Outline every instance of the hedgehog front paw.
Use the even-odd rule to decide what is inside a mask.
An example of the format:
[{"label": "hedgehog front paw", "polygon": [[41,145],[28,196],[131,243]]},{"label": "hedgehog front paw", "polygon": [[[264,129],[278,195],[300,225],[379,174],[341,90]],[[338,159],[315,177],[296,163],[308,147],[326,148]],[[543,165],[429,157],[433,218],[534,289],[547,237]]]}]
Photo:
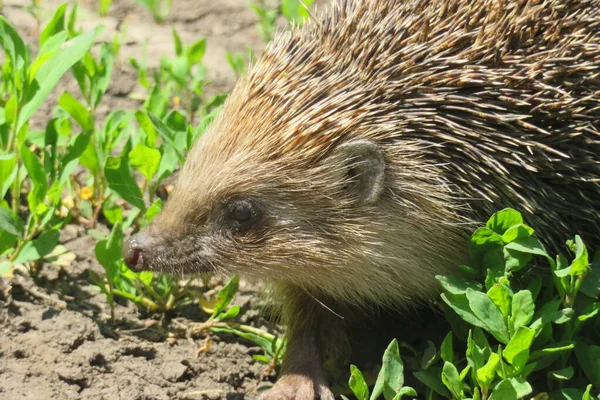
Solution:
[{"label": "hedgehog front paw", "polygon": [[287,374],[282,376],[268,392],[260,396],[258,400],[334,400],[334,395],[329,389],[326,383],[321,379],[314,379],[306,375],[292,374]]}]

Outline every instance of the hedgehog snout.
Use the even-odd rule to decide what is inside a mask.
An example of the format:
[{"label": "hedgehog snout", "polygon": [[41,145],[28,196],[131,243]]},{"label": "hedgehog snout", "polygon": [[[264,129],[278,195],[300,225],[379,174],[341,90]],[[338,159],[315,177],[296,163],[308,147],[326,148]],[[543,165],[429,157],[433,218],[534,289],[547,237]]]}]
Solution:
[{"label": "hedgehog snout", "polygon": [[144,264],[145,259],[144,255],[153,244],[153,242],[145,231],[142,231],[132,236],[124,245],[123,250],[123,257],[125,262],[128,267],[135,271],[140,271],[148,268],[148,266]]}]

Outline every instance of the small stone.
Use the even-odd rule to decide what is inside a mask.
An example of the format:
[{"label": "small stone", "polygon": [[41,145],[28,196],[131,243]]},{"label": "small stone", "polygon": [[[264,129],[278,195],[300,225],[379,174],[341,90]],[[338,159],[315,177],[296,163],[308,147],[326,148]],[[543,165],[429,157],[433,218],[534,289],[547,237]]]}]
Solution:
[{"label": "small stone", "polygon": [[162,374],[165,379],[171,382],[175,382],[183,380],[183,379],[189,368],[180,362],[169,362],[163,367]]}]

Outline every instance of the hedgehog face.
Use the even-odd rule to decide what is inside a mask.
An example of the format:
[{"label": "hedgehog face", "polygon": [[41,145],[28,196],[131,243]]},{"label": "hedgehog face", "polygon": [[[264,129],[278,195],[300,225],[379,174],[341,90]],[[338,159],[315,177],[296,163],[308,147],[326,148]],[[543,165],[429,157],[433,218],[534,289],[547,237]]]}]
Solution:
[{"label": "hedgehog face", "polygon": [[293,163],[289,160],[261,158],[256,152],[238,152],[218,161],[213,157],[218,151],[205,148],[194,155],[194,161],[187,163],[181,172],[177,186],[161,212],[149,228],[134,237],[125,252],[126,259],[133,268],[157,270],[174,274],[208,272],[232,272],[261,277],[293,280],[300,284],[311,284],[302,280],[322,279],[324,270],[333,273],[358,255],[351,249],[360,249],[360,236],[366,233],[363,209],[376,203],[384,187],[384,155],[373,142],[359,140],[337,146],[330,155],[319,162]]}]

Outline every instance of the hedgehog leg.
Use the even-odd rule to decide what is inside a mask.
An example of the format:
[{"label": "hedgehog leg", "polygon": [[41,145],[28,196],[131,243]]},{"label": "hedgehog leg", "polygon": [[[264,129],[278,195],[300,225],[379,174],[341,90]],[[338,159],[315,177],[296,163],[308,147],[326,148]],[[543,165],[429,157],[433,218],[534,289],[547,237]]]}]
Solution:
[{"label": "hedgehog leg", "polygon": [[287,346],[282,365],[281,376],[270,391],[260,397],[259,400],[334,400],[334,397],[328,386],[323,370],[322,362],[323,356],[320,342],[320,338],[328,336],[323,330],[327,330],[327,317],[330,317],[322,305],[302,290],[286,285],[283,291],[285,298],[283,309],[283,317],[287,327]]}]

